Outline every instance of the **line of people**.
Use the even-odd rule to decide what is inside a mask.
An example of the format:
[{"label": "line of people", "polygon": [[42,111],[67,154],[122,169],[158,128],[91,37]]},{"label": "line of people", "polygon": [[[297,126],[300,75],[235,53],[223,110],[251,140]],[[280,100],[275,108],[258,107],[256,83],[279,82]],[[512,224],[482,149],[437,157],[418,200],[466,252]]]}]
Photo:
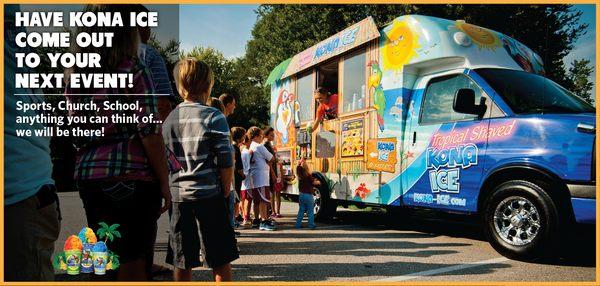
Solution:
[{"label": "line of people", "polygon": [[[277,159],[277,152],[271,143],[274,139],[274,129],[229,127],[226,117],[235,110],[235,97],[226,94],[212,101],[210,96],[214,82],[213,72],[205,62],[190,58],[180,60],[173,71],[177,91],[184,101],[172,110],[172,96],[156,96],[159,94],[172,95],[167,69],[160,55],[148,43],[149,30],[126,27],[106,27],[101,31],[114,33],[113,47],[75,48],[73,52],[86,53],[93,52],[101,55],[102,72],[133,73],[132,86],[116,89],[65,89],[65,100],[74,103],[94,101],[100,104],[105,101],[139,102],[140,110],[126,112],[110,110],[70,110],[68,116],[109,116],[116,112],[145,117],[151,114],[164,121],[158,122],[120,124],[87,122],[71,126],[86,129],[105,129],[102,137],[73,137],[73,143],[77,148],[74,177],[85,210],[88,226],[98,230],[100,222],[120,225],[121,238],[109,243],[110,249],[120,256],[121,265],[114,279],[128,281],[149,281],[158,266],[153,263],[159,216],[167,211],[170,217],[167,263],[174,266],[174,279],[180,281],[191,280],[193,267],[206,266],[212,268],[214,281],[232,281],[231,262],[240,257],[234,229],[237,224],[271,231],[276,229],[275,219],[280,218],[281,192],[283,185],[282,165]],[[8,263],[5,268],[6,280],[53,280],[53,272],[50,259],[60,228],[60,210],[54,182],[50,177],[52,168],[48,146],[49,138],[20,138],[14,135],[16,112],[7,112],[4,116],[8,126],[5,130],[6,139],[15,150],[7,153],[7,162],[21,162],[9,168],[5,193],[6,253]],[[86,5],[86,12],[120,12],[126,23],[131,12],[148,11],[141,5]],[[5,99],[14,110],[14,79],[6,76]],[[98,68],[75,68],[64,72],[89,73],[99,72]],[[32,146],[31,156],[17,148],[23,141]],[[80,27],[77,32],[98,32],[96,27]],[[300,178],[301,192],[304,179],[311,178],[307,169]],[[13,62],[9,62],[7,75],[17,72]],[[16,51],[10,40],[4,45],[10,53]],[[26,90],[30,100],[41,100],[33,96],[38,91]],[[315,226],[309,211],[309,226]],[[15,29],[14,23],[9,21],[9,29]]]}]

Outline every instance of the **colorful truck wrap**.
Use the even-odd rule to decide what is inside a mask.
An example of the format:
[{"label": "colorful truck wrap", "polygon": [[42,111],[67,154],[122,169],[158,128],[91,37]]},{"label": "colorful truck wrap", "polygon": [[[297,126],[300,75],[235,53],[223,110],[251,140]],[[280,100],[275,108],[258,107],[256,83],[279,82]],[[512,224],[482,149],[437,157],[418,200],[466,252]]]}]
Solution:
[{"label": "colorful truck wrap", "polygon": [[[303,156],[325,187],[320,189],[318,211],[323,216],[331,215],[337,204],[361,204],[389,207],[420,207],[464,213],[477,213],[489,219],[488,235],[495,248],[507,256],[530,256],[549,240],[547,231],[554,231],[567,222],[595,223],[595,108],[544,76],[543,60],[530,49],[516,40],[503,34],[458,20],[454,21],[418,15],[400,16],[385,28],[378,29],[370,17],[283,62],[271,73],[271,122],[276,132],[276,144],[287,180],[286,195],[299,194],[292,166]],[[333,88],[339,95],[338,118],[324,121],[320,129],[311,134],[306,129],[314,120],[316,105],[313,99],[314,88],[328,82],[335,82]]]}]

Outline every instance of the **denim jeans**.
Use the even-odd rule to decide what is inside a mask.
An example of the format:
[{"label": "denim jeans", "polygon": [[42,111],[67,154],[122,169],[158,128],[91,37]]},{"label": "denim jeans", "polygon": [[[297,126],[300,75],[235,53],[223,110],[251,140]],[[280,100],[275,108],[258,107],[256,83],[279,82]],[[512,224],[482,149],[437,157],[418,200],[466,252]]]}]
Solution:
[{"label": "denim jeans", "polygon": [[295,227],[300,229],[305,211],[307,213],[308,219],[308,225],[311,229],[315,227],[314,220],[314,197],[310,194],[304,193],[300,193],[299,198],[299,209],[298,213]]}]

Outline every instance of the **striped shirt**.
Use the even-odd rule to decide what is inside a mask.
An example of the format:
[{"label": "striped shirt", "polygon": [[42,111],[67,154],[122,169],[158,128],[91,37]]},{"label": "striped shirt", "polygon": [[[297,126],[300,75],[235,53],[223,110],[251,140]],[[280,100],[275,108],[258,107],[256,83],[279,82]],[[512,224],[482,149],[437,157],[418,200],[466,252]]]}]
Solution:
[{"label": "striped shirt", "polygon": [[[135,180],[151,181],[156,179],[150,167],[148,159],[141,142],[140,138],[153,134],[160,134],[161,128],[160,123],[113,123],[109,120],[105,123],[90,123],[89,118],[87,123],[75,124],[70,127],[77,127],[87,130],[96,130],[103,129],[103,136],[74,137],[74,143],[79,148],[74,176],[76,180],[82,181],[91,180],[108,180],[112,181]],[[134,113],[141,118],[153,114],[157,117],[157,98],[153,95],[152,83],[145,68],[137,60],[123,60],[116,72],[133,73],[133,87],[123,89],[101,89],[87,90],[71,89],[67,88],[65,92],[66,99],[73,104],[88,102],[92,100],[99,106],[99,110],[69,110],[69,116],[84,116],[88,118],[99,116],[105,116],[109,118],[114,114],[125,114],[130,115]],[[133,103],[138,102],[140,110],[130,111],[106,110],[102,108],[104,101],[126,103]]]},{"label": "striped shirt", "polygon": [[144,45],[145,49],[143,57],[144,57],[145,65],[150,69],[150,73],[152,80],[154,84],[154,90],[155,94],[173,96],[173,93],[169,77],[165,63],[162,57],[158,51],[149,45]]},{"label": "striped shirt", "polygon": [[233,150],[230,140],[229,126],[224,115],[216,109],[199,103],[183,102],[172,111],[163,123],[163,137],[166,145],[175,155],[181,165],[181,169],[170,172],[169,179],[172,196],[174,202],[194,201],[209,198],[218,194],[221,190],[219,175],[219,169],[233,167]]}]

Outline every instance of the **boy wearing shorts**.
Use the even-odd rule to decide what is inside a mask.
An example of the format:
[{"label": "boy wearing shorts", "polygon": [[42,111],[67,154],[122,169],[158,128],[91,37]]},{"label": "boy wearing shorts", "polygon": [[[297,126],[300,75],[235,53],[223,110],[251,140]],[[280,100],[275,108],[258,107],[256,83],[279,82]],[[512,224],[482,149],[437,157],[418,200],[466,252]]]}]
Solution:
[{"label": "boy wearing shorts", "polygon": [[212,71],[207,64],[197,59],[187,58],[179,61],[174,71],[174,76],[178,90],[184,101],[172,111],[163,124],[163,137],[166,145],[180,161],[181,169],[172,171],[169,176],[170,189],[173,197],[170,220],[170,230],[167,263],[174,265],[174,281],[191,281],[192,267],[207,266],[212,268],[215,281],[230,281],[232,276],[230,263],[239,257],[234,231],[229,221],[227,204],[225,199],[229,194],[233,180],[233,151],[229,138],[230,132],[225,116],[218,110],[206,105],[214,82]]}]

